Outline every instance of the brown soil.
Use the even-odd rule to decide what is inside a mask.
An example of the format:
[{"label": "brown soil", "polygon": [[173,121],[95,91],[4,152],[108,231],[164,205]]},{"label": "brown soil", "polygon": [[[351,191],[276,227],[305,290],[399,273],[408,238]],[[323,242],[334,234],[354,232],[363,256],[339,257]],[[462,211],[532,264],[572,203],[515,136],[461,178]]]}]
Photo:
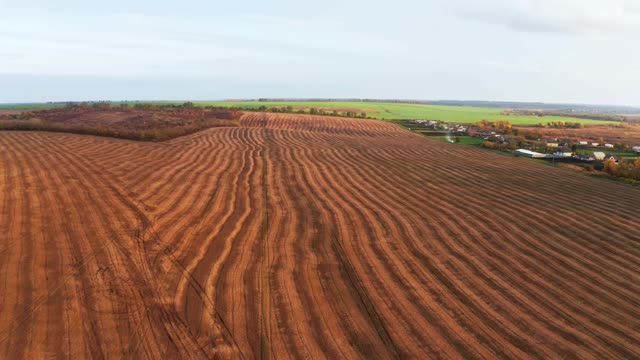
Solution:
[{"label": "brown soil", "polygon": [[75,107],[66,107],[20,113],[16,116],[11,114],[0,115],[0,129],[9,130],[40,130],[81,133],[140,140],[165,140],[217,126],[236,126],[242,113],[221,108],[189,108],[153,107],[146,109],[141,109],[125,107],[104,107],[79,106]]},{"label": "brown soil", "polygon": [[601,137],[607,142],[613,143],[622,142],[631,145],[640,145],[640,124],[623,124],[621,125],[592,125],[579,129],[561,129],[530,127],[516,127],[520,130],[537,132],[546,137],[570,138],[575,140],[596,141]]},{"label": "brown soil", "polygon": [[162,143],[147,143],[62,133],[0,132],[0,358],[129,358],[133,359],[282,358],[636,358],[640,352],[640,235],[637,216],[640,192],[634,188],[529,161],[433,141],[388,123],[372,120],[253,113],[243,116],[238,127],[215,128]]},{"label": "brown soil", "polygon": [[0,116],[5,115],[14,115],[23,113],[31,111],[32,110],[15,109],[17,110],[11,109],[0,109]]}]

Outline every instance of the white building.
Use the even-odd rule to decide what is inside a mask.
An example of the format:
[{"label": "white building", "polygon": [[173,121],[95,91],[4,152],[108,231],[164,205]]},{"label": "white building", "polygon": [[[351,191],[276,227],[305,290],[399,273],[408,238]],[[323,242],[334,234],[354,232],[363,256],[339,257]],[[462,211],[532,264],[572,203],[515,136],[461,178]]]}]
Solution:
[{"label": "white building", "polygon": [[570,157],[574,154],[573,153],[571,148],[558,148],[554,153],[555,156],[560,157]]},{"label": "white building", "polygon": [[533,158],[545,158],[549,155],[545,154],[536,152],[524,149],[517,149],[516,151],[515,149],[515,154],[522,156]]},{"label": "white building", "polygon": [[603,152],[595,152],[594,151],[593,156],[596,160],[604,160],[606,156],[607,155]]}]

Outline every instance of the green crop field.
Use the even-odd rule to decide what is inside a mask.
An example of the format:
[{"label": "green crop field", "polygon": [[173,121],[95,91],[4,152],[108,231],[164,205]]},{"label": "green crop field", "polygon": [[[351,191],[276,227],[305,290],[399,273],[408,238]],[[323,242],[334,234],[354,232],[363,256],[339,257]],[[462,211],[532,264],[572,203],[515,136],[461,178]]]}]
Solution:
[{"label": "green crop field", "polygon": [[46,109],[65,106],[65,104],[59,103],[23,103],[19,104],[0,104],[0,110],[35,110]]},{"label": "green crop field", "polygon": [[[501,120],[507,120],[516,125],[532,125],[555,121],[578,122],[585,124],[613,124],[618,122],[555,116],[527,116],[505,115],[500,114],[506,109],[457,106],[393,103],[365,102],[270,102],[245,101],[195,101],[194,104],[201,106],[212,106],[239,107],[247,109],[255,109],[261,106],[272,107],[280,107],[291,106],[295,109],[308,109],[312,107],[326,111],[331,111],[335,108],[339,111],[355,111],[359,113],[364,112],[370,117],[385,120],[412,119],[423,119],[440,120],[451,123],[472,123],[484,120],[492,121]],[[0,105],[0,109],[13,109],[42,108],[58,106],[63,106],[63,104],[21,104],[17,105]],[[166,102],[151,102],[149,103],[180,104],[184,101],[170,101]],[[114,105],[121,102],[113,102]]]},{"label": "green crop field", "polygon": [[440,120],[451,123],[472,123],[484,120],[494,121],[499,120],[507,120],[516,125],[532,125],[554,121],[579,122],[585,124],[613,124],[617,122],[557,116],[547,116],[543,117],[506,115],[500,114],[506,109],[457,106],[393,103],[361,102],[269,102],[247,101],[212,101],[210,102],[196,102],[197,105],[230,106],[235,106],[245,108],[257,108],[261,106],[274,107],[292,106],[296,108],[309,108],[313,107],[327,111],[334,109],[353,109],[359,112],[366,112],[369,117],[386,120],[409,119],[425,119]]},{"label": "green crop field", "polygon": [[[456,144],[467,145],[478,146],[480,145],[485,141],[481,138],[466,136],[457,136],[457,137],[460,141],[460,142]],[[432,139],[444,142],[452,142],[449,140],[453,140],[456,139],[456,136],[446,137],[448,136],[426,136],[430,139]]]}]

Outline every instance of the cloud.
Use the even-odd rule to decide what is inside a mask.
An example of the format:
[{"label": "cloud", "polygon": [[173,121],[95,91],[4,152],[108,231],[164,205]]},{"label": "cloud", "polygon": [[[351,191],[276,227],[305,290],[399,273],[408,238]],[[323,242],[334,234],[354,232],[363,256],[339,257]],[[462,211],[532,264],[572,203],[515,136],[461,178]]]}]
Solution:
[{"label": "cloud", "polygon": [[519,31],[530,32],[557,33],[608,33],[612,32],[640,34],[640,4],[632,0],[489,0],[477,3],[464,0],[451,0],[445,6],[451,11],[459,16],[491,24],[499,25]]},{"label": "cloud", "polygon": [[88,6],[79,0],[22,0],[4,3],[0,15],[0,100],[50,99],[64,85],[67,91],[59,94],[60,98],[97,98],[135,97],[142,98],[305,97],[340,96],[428,98],[527,98],[554,101],[635,103],[640,49],[634,45],[640,34],[640,0],[426,0],[399,0],[392,6],[381,0],[326,1],[320,7],[290,0],[231,2],[220,3],[203,0],[186,0],[178,6],[167,0],[130,2],[115,0],[106,7]]},{"label": "cloud", "polygon": [[12,15],[0,13],[0,42],[13,53],[11,57],[0,57],[0,73],[9,74],[84,75],[148,75],[169,73],[183,75],[218,75],[235,72],[240,76],[247,73],[246,68],[272,69],[282,64],[308,69],[333,64],[340,58],[361,59],[396,50],[397,43],[380,37],[371,37],[365,30],[326,20],[241,13],[232,18],[220,16],[205,19],[168,14],[156,15],[124,13],[86,14],[82,16],[72,16],[58,12],[35,11],[27,15],[17,11]]}]

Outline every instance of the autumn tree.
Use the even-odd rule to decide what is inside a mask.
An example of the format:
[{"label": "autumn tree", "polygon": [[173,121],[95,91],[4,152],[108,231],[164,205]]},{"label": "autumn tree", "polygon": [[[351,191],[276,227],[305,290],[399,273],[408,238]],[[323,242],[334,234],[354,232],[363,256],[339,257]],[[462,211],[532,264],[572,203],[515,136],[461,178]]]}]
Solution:
[{"label": "autumn tree", "polygon": [[640,182],[640,158],[638,158],[633,164],[633,165],[631,168],[631,172],[630,177],[631,177],[635,180],[639,180]]},{"label": "autumn tree", "polygon": [[610,175],[616,175],[616,164],[614,159],[612,158],[610,158],[604,162],[604,171]]},{"label": "autumn tree", "polygon": [[632,165],[625,162],[621,161],[619,161],[621,162],[617,165],[615,170],[616,176],[626,178],[631,177],[632,172],[633,170],[631,166]]}]

